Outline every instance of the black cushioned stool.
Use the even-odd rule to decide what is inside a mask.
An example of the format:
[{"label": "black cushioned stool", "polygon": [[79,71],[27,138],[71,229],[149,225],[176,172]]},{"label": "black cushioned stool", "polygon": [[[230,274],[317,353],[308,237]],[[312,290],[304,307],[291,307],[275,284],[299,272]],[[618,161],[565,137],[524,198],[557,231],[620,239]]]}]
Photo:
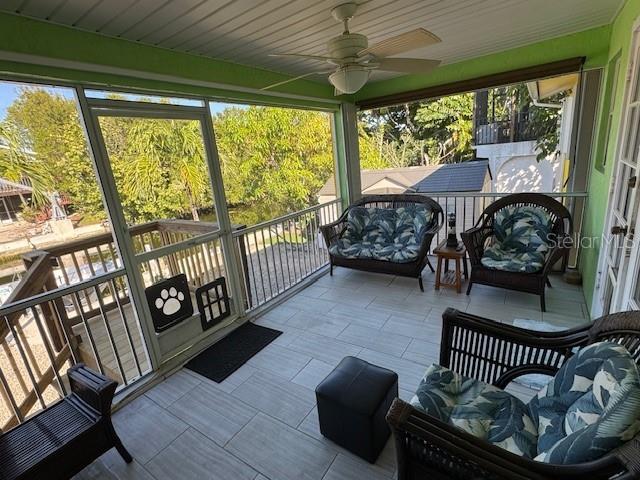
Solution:
[{"label": "black cushioned stool", "polygon": [[348,355],[316,388],[317,404],[321,434],[334,442],[371,463],[375,462],[390,435],[390,430],[385,420],[385,416],[392,402],[398,395],[398,375],[393,371],[373,365],[363,360]]}]

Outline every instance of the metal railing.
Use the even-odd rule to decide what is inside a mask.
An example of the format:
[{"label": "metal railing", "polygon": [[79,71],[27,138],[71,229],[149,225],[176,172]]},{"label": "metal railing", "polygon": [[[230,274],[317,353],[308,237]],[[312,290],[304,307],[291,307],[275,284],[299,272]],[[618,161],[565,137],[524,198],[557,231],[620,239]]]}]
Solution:
[{"label": "metal railing", "polygon": [[474,134],[473,145],[486,145],[537,140],[538,134],[530,129],[529,112],[517,112],[513,117],[509,116],[502,118],[497,118],[474,126]]},{"label": "metal railing", "polygon": [[[67,391],[66,371],[73,363],[82,362],[119,382],[121,388],[130,385],[152,370],[142,331],[132,304],[126,274],[110,234],[106,233],[41,250],[30,252],[23,257],[27,271],[0,311],[0,431],[10,428],[65,395]],[[130,229],[136,253],[142,257],[139,264],[145,287],[165,278],[184,273],[192,290],[226,274],[223,252],[217,224],[176,220],[166,220],[135,226]]]},{"label": "metal railing", "polygon": [[[0,321],[5,328],[0,347],[0,430],[11,428],[33,414],[58,400],[68,393],[67,369],[75,363],[82,362],[125,385],[130,384],[150,371],[151,367],[140,328],[132,308],[123,302],[128,295],[124,269],[116,269],[82,282],[31,296],[0,308]],[[67,321],[69,309],[77,311],[79,321],[74,325]],[[97,303],[96,311],[89,307],[88,302]],[[42,257],[37,261],[43,264],[47,260]],[[108,304],[115,304],[116,308],[107,308]]]},{"label": "metal railing", "polygon": [[315,206],[234,232],[239,250],[245,253],[242,263],[243,270],[242,274],[247,302],[247,310],[253,310],[279,295],[328,264],[328,252],[319,231],[321,225],[335,221],[341,213],[341,199]]}]

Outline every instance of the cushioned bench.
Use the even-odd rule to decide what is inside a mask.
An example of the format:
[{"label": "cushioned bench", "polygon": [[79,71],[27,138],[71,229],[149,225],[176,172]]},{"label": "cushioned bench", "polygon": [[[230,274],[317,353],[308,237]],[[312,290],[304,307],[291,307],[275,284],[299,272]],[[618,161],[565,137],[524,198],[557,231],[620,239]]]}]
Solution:
[{"label": "cushioned bench", "polygon": [[419,195],[381,195],[377,196],[367,196],[351,205],[336,222],[320,227],[329,251],[331,274],[334,266],[340,266],[381,273],[385,273],[418,278],[420,287],[423,291],[421,272],[428,265],[434,271],[427,257],[433,237],[442,226],[444,217],[441,206],[430,198]]}]

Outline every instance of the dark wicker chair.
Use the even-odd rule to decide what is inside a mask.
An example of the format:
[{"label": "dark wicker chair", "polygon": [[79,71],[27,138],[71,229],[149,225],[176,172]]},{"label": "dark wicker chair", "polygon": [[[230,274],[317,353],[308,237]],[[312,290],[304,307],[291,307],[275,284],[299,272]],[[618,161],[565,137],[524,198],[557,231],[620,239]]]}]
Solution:
[{"label": "dark wicker chair", "polygon": [[334,266],[339,266],[366,271],[417,278],[419,282],[420,289],[424,291],[421,273],[427,264],[433,273],[434,269],[429,261],[428,255],[433,237],[441,228],[444,222],[444,216],[442,208],[437,202],[427,196],[412,194],[393,194],[391,195],[378,195],[366,196],[350,205],[343,213],[337,221],[320,227],[328,248],[338,240],[346,228],[349,209],[358,206],[384,208],[396,208],[416,204],[421,204],[434,211],[434,221],[432,227],[425,232],[418,255],[415,261],[404,263],[397,263],[372,259],[349,259],[329,254],[330,260],[330,271],[332,275]]},{"label": "dark wicker chair", "polygon": [[[471,267],[471,273],[467,290],[467,296],[470,292],[474,283],[540,295],[541,310],[546,312],[545,295],[545,286],[551,286],[548,277],[555,264],[562,259],[562,269],[565,269],[572,242],[571,236],[573,227],[569,211],[558,201],[544,194],[530,193],[521,193],[507,196],[499,199],[487,207],[481,215],[474,227],[462,233],[461,237],[469,256]],[[487,268],[481,264],[481,260],[489,238],[493,236],[493,226],[496,213],[503,208],[511,206],[533,206],[542,208],[549,214],[553,223],[552,232],[554,245],[547,256],[545,264],[539,272],[531,273],[511,272]]]},{"label": "dark wicker chair", "polygon": [[71,389],[71,394],[0,436],[0,480],[66,480],[80,471],[114,446],[125,462],[130,463],[133,459],[122,443],[114,429],[111,419],[111,406],[117,383],[89,369],[82,364],[78,364],[69,369],[68,376]]},{"label": "dark wicker chair", "polygon": [[[386,416],[394,435],[398,465],[398,480],[419,479],[575,479],[603,479],[607,478],[628,479],[640,477],[640,434],[621,447],[594,461],[573,465],[556,465],[529,460],[497,447],[414,408],[397,398]],[[630,352],[636,361],[640,362],[640,312],[626,312],[605,316],[581,327],[559,332],[536,332],[503,324],[448,308],[443,315],[442,341],[440,351],[440,364],[464,375],[478,379],[502,388],[519,376],[531,373],[554,374],[573,353],[574,348],[601,341],[621,342]]]}]

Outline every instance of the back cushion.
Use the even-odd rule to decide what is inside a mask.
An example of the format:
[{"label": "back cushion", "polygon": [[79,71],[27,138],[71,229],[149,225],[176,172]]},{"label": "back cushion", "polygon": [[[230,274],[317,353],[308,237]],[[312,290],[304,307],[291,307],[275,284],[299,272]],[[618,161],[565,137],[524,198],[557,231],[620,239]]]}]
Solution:
[{"label": "back cushion", "polygon": [[518,253],[539,252],[544,253],[548,251],[550,241],[549,236],[553,225],[549,215],[543,208],[532,206],[508,206],[496,212],[494,220],[494,233],[495,239],[500,245],[503,250],[512,250]]},{"label": "back cushion", "polygon": [[434,215],[430,208],[421,204],[414,204],[396,209],[396,219],[394,235],[394,241],[397,243],[407,244],[414,243],[420,243],[425,231],[432,225]]},{"label": "back cushion", "polygon": [[354,207],[349,210],[347,217],[347,229],[345,233],[352,241],[375,243],[385,243],[389,242],[393,235],[396,221],[396,213],[395,209],[370,208],[360,207]]},{"label": "back cushion", "polygon": [[566,362],[548,385],[539,392],[529,403],[530,416],[538,426],[538,447],[536,460],[559,464],[571,464],[594,460],[632,438],[640,429],[640,380],[636,363],[624,346],[615,343],[599,342],[581,349]]}]

